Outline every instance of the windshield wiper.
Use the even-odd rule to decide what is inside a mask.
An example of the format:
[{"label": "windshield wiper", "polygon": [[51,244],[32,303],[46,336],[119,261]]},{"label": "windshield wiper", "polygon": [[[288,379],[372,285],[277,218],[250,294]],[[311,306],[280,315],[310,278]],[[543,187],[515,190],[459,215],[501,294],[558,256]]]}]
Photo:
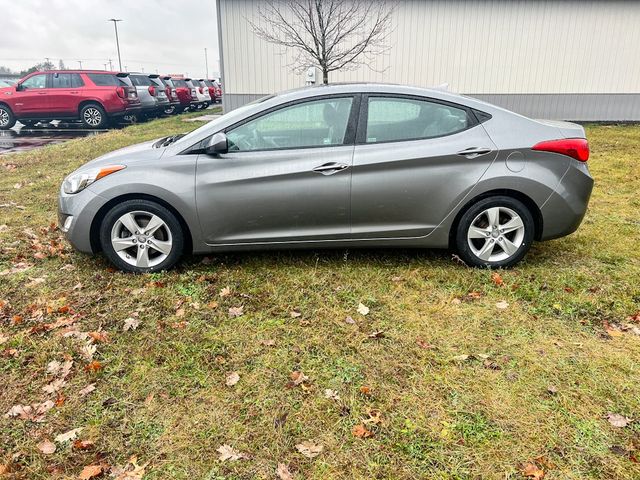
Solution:
[{"label": "windshield wiper", "polygon": [[184,134],[179,134],[171,136],[166,137],[161,139],[154,144],[154,147],[157,148],[166,147],[173,143],[179,139],[185,136],[186,134],[182,133]]}]

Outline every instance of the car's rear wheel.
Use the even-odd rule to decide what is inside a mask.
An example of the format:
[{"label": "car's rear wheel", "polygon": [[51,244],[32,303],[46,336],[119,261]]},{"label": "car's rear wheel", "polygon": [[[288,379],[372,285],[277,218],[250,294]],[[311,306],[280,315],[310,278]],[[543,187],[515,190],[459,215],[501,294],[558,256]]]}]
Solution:
[{"label": "car's rear wheel", "polygon": [[9,107],[4,105],[0,105],[0,130],[7,130],[11,128],[15,125],[16,121],[15,117]]},{"label": "car's rear wheel", "polygon": [[105,111],[100,105],[94,104],[88,104],[81,107],[80,112],[80,120],[85,128],[96,129],[105,128],[109,122]]},{"label": "car's rear wheel", "polygon": [[117,205],[108,212],[102,222],[100,230],[100,241],[103,252],[116,267],[124,271],[138,273],[152,272],[170,269],[177,263],[183,253],[184,245],[184,233],[179,221],[171,211],[159,204],[146,200],[128,200]]},{"label": "car's rear wheel", "polygon": [[456,244],[460,257],[469,265],[479,267],[500,268],[513,266],[523,258],[531,246],[534,238],[535,224],[531,213],[523,203],[516,199],[505,196],[496,196],[483,199],[469,208],[461,217],[456,230]]}]

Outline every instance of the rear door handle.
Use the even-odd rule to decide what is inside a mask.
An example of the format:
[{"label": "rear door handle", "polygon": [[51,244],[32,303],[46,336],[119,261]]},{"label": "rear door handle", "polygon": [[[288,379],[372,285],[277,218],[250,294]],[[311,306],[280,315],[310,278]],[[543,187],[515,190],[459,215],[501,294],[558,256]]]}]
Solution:
[{"label": "rear door handle", "polygon": [[331,175],[338,172],[348,168],[349,166],[346,164],[331,162],[319,166],[312,169],[314,172],[323,174],[324,175]]},{"label": "rear door handle", "polygon": [[471,147],[458,152],[458,155],[466,156],[468,158],[475,158],[479,156],[487,154],[493,151],[492,149],[487,147]]}]

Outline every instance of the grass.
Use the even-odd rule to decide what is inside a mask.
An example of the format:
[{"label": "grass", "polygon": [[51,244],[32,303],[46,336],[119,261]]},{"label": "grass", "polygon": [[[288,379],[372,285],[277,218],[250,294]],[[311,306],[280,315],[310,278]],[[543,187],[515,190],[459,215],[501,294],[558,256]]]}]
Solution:
[{"label": "grass", "polygon": [[[445,251],[374,250],[247,253],[188,258],[173,272],[136,276],[114,272],[103,258],[74,253],[49,226],[56,219],[56,191],[65,174],[92,158],[123,146],[197,127],[173,117],[0,159],[0,230],[0,273],[27,262],[31,269],[0,276],[0,300],[5,300],[0,322],[0,415],[15,405],[59,400],[40,423],[0,416],[0,463],[14,479],[76,478],[85,465],[124,466],[133,454],[146,466],[144,479],[229,479],[274,478],[277,465],[283,462],[297,479],[368,478],[403,479],[522,479],[524,463],[533,463],[551,479],[639,479],[640,422],[617,429],[606,420],[609,412],[640,419],[640,340],[629,317],[640,310],[640,209],[639,126],[588,126],[592,155],[589,165],[596,183],[589,211],[579,231],[566,238],[535,245],[522,265],[500,273],[505,285],[495,285],[490,272],[462,267]],[[95,442],[85,451],[60,442],[52,455],[40,453],[38,443],[80,426],[79,439]],[[75,362],[58,395],[41,391],[53,378],[45,372],[49,361],[66,359]],[[95,341],[94,372],[81,352],[88,340],[61,334],[70,328],[80,332],[106,331],[108,341]],[[219,461],[217,449],[224,443],[247,455],[239,461]],[[322,453],[310,460],[294,447],[307,439],[323,447]],[[44,331],[37,326],[73,317],[76,325]],[[351,429],[362,423],[374,436],[358,439]],[[291,384],[291,372],[302,371],[310,379],[297,386]],[[237,372],[241,380],[233,387],[224,385],[228,372]],[[138,329],[122,331],[129,316],[140,320]],[[83,397],[78,392],[92,382],[97,390]],[[337,391],[340,400],[325,399],[325,388]],[[232,318],[228,308],[243,306],[243,315]],[[360,302],[371,308],[366,317],[356,312]],[[503,299],[510,305],[505,310],[495,307]],[[219,296],[226,286],[232,294]]]}]

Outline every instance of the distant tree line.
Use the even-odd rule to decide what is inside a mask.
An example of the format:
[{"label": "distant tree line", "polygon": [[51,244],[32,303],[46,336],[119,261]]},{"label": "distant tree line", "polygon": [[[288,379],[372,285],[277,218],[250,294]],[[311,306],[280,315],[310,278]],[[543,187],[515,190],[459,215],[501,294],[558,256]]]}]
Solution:
[{"label": "distant tree line", "polygon": [[[52,70],[56,69],[55,65],[50,61],[48,60],[43,62],[38,63],[27,69],[19,71],[15,71],[10,68],[0,65],[0,75],[4,74],[9,75],[19,75],[22,77],[37,71]],[[58,70],[68,70],[63,60],[61,58],[58,64]]]}]

